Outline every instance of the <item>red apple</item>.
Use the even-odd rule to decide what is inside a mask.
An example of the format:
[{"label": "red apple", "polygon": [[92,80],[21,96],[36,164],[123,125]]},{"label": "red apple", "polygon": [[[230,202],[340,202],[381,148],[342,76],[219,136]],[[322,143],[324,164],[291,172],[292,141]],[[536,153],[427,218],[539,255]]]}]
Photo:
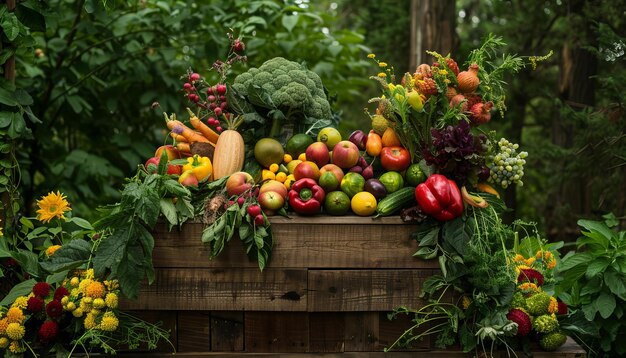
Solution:
[{"label": "red apple", "polygon": [[262,185],[259,191],[259,195],[265,192],[270,191],[276,192],[282,196],[286,199],[288,194],[288,191],[284,184],[276,180],[269,180]]},{"label": "red apple", "polygon": [[160,158],[161,155],[163,150],[165,150],[167,154],[168,160],[180,159],[181,157],[180,151],[175,147],[171,145],[164,145],[159,147],[158,147],[154,155],[155,157]]},{"label": "red apple", "polygon": [[329,192],[337,189],[339,186],[344,175],[343,170],[337,166],[333,164],[327,164],[320,169],[320,174],[319,183],[326,192]]},{"label": "red apple", "polygon": [[329,151],[325,143],[321,142],[314,142],[307,147],[306,152],[306,159],[315,163],[320,167],[325,165],[330,161]]},{"label": "red apple", "polygon": [[[144,165],[149,174],[153,174],[157,173],[157,170],[159,162],[160,157],[153,157],[149,159],[148,159]],[[153,167],[149,167],[151,163],[152,165],[153,163]]]},{"label": "red apple", "polygon": [[272,191],[266,191],[259,194],[258,199],[259,205],[260,203],[261,208],[272,211],[278,210],[284,206],[285,202],[285,198],[280,194],[276,192]]},{"label": "red apple", "polygon": [[240,195],[253,187],[254,183],[254,179],[249,173],[245,172],[238,172],[231,174],[226,183],[227,194],[230,196],[236,195]]},{"label": "red apple", "polygon": [[198,187],[199,182],[195,176],[192,171],[186,171],[180,176],[178,180],[182,185],[187,186],[191,186]]},{"label": "red apple", "polygon": [[305,178],[311,178],[317,181],[320,176],[320,172],[318,166],[314,162],[308,161],[304,161],[296,166],[294,170],[294,176],[296,181]]},{"label": "red apple", "polygon": [[333,163],[339,167],[344,169],[348,169],[356,165],[360,157],[360,153],[358,147],[353,143],[349,141],[345,140],[337,143],[333,149]]},{"label": "red apple", "polygon": [[180,175],[182,172],[182,166],[178,165],[167,164],[167,174],[174,175]]}]

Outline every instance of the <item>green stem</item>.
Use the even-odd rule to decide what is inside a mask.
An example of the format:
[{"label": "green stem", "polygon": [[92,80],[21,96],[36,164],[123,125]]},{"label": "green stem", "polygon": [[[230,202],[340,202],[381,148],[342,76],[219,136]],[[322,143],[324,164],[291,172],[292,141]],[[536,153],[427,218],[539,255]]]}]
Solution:
[{"label": "green stem", "polygon": [[269,137],[276,138],[280,134],[281,128],[281,122],[278,118],[274,118],[272,121],[272,125],[270,130]]}]

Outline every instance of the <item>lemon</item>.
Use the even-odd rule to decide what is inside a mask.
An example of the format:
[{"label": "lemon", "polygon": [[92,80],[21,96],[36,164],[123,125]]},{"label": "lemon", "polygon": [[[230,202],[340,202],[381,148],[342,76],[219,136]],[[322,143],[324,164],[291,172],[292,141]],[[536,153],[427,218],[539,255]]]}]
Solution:
[{"label": "lemon", "polygon": [[331,127],[327,127],[322,129],[319,133],[317,137],[317,141],[325,143],[328,149],[332,150],[336,144],[342,140],[340,132],[336,129]]},{"label": "lemon", "polygon": [[360,216],[367,216],[371,215],[375,212],[377,205],[376,199],[373,194],[363,191],[355,194],[351,200],[351,208],[354,213]]}]

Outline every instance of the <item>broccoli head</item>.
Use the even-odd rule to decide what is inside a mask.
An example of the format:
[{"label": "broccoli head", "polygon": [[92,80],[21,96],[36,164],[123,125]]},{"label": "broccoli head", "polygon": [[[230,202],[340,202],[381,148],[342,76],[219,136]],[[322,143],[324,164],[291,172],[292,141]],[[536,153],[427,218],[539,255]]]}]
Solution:
[{"label": "broccoli head", "polygon": [[301,64],[280,57],[276,57],[267,61],[257,68],[252,68],[236,77],[232,87],[241,94],[247,97],[251,86],[263,89],[269,96],[274,107],[283,110],[287,115],[300,114],[307,118],[325,119],[331,117],[330,105],[327,99],[321,80],[317,74],[307,69]]},{"label": "broccoli head", "polygon": [[540,339],[540,345],[544,350],[549,351],[555,351],[565,343],[567,339],[567,337],[564,333],[560,331],[556,331],[548,334],[544,336]]}]

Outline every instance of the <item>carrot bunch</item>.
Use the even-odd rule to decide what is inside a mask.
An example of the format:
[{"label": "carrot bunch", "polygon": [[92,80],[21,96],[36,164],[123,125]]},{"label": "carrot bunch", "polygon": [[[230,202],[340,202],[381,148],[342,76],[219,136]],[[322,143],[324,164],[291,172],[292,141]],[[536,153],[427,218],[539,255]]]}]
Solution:
[{"label": "carrot bunch", "polygon": [[191,156],[191,152],[190,145],[195,142],[211,143],[214,147],[220,135],[204,124],[188,107],[187,110],[190,115],[190,123],[193,129],[189,127],[177,119],[175,114],[168,116],[165,112],[164,115],[168,129],[170,129],[170,135],[175,141],[176,146],[182,154]]}]

